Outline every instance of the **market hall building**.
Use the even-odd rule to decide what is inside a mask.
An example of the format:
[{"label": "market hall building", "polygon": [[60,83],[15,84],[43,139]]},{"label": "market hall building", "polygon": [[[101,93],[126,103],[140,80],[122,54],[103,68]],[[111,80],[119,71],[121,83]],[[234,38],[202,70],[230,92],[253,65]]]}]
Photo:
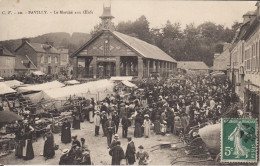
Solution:
[{"label": "market hall building", "polygon": [[76,78],[104,78],[112,76],[135,76],[139,78],[145,78],[149,77],[153,73],[158,73],[161,77],[166,77],[175,71],[177,66],[177,62],[170,56],[157,47],[139,39],[112,30],[112,19],[114,18],[111,14],[111,7],[103,7],[103,13],[100,17],[102,21],[102,29],[86,43],[80,48],[72,54],[73,60],[73,66],[74,74]]}]

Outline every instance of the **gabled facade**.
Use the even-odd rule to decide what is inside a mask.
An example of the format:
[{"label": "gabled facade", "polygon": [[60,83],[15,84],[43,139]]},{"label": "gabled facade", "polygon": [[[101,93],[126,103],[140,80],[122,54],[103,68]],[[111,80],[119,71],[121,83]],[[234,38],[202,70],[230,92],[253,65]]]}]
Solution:
[{"label": "gabled facade", "polygon": [[44,44],[38,43],[32,43],[28,40],[23,38],[22,43],[15,51],[20,57],[21,59],[26,61],[29,58],[38,69],[46,74],[55,74],[59,72],[61,70],[59,69],[60,63],[60,53],[54,46],[53,48],[53,43],[48,43]]},{"label": "gabled facade", "polygon": [[167,76],[176,69],[177,64],[175,60],[157,47],[139,39],[123,34],[119,32],[113,31],[111,21],[114,18],[111,14],[110,7],[105,7],[103,14],[100,18],[102,19],[102,30],[75,52],[72,55],[74,62],[74,73],[75,77],[80,78],[99,78],[115,76],[135,76],[141,78],[149,77],[151,73],[155,72],[160,74],[162,77]]}]

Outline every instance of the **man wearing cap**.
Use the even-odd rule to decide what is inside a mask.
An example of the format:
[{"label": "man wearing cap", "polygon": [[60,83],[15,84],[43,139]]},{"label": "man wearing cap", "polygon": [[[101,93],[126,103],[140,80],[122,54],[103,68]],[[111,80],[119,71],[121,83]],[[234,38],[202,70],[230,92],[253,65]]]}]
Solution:
[{"label": "man wearing cap", "polygon": [[100,119],[99,111],[96,111],[96,113],[94,117],[95,132],[95,136],[98,136],[99,134],[100,123],[101,117]]},{"label": "man wearing cap", "polygon": [[110,146],[112,139],[112,135],[114,134],[115,130],[115,124],[112,120],[112,117],[110,116],[108,116],[108,119],[105,124],[107,133],[107,142],[108,148]]}]

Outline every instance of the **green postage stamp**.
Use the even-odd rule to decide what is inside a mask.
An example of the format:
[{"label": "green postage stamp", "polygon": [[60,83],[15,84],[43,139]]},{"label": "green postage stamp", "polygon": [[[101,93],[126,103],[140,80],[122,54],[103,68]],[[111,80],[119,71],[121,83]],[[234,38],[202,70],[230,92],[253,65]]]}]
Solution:
[{"label": "green postage stamp", "polygon": [[257,137],[258,131],[258,123],[256,119],[233,119],[223,118],[221,121],[221,162],[257,162],[258,144],[257,140],[258,136]]}]

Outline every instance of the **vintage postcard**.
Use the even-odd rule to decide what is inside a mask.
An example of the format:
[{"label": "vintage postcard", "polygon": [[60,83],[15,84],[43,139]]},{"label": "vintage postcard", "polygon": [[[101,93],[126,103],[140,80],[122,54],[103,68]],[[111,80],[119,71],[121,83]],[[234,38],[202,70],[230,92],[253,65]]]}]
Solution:
[{"label": "vintage postcard", "polygon": [[259,165],[259,123],[260,101],[260,2],[254,1],[140,0],[0,0],[0,165],[233,165]]}]

